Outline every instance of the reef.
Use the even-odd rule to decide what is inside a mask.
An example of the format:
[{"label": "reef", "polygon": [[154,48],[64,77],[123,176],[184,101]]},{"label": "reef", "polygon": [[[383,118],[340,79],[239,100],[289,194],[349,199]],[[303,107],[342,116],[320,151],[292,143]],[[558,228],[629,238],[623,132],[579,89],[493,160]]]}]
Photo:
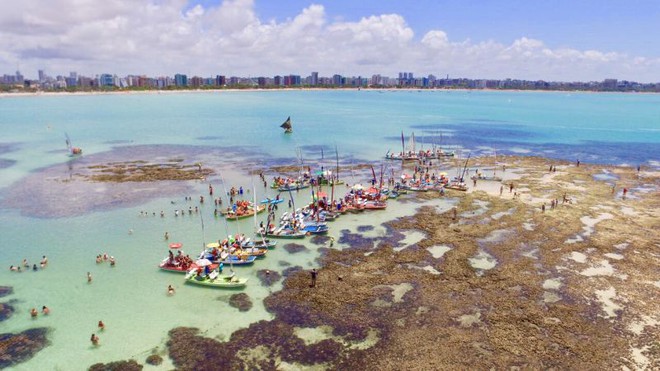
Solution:
[{"label": "reef", "polygon": [[0,297],[8,296],[9,295],[13,293],[13,288],[9,286],[0,286]]},{"label": "reef", "polygon": [[[446,192],[455,201],[456,213],[421,204],[414,214],[386,223],[386,237],[366,238],[344,229],[338,242],[347,245],[341,250],[322,248],[316,286],[311,288],[309,272],[297,266],[283,270],[283,288],[264,299],[265,308],[275,317],[234,332],[227,342],[202,337],[197,329],[179,328],[169,331],[168,352],[177,369],[188,370],[209,368],[270,370],[311,366],[326,369],[660,369],[660,320],[654,299],[659,283],[660,230],[656,227],[660,216],[660,173],[623,167],[569,163],[538,158],[499,157],[500,165],[488,158],[473,159],[480,169],[507,164],[504,183],[481,181],[467,192]],[[420,232],[421,240],[407,243],[404,237],[410,231]],[[429,192],[407,196],[418,201],[438,196]],[[604,172],[614,177],[596,177]],[[559,170],[548,171],[549,164]]]},{"label": "reef", "polygon": [[4,321],[11,317],[13,314],[15,310],[13,306],[11,305],[12,301],[5,303],[0,303],[0,322]]},{"label": "reef", "polygon": [[229,301],[229,305],[235,308],[237,308],[240,312],[244,312],[249,310],[252,308],[253,304],[250,298],[247,294],[243,293],[238,293],[230,296]]},{"label": "reef", "polygon": [[151,355],[146,358],[146,359],[145,363],[156,366],[161,364],[163,362],[163,358],[160,355],[154,354]]},{"label": "reef", "polygon": [[18,333],[6,333],[0,334],[0,368],[10,367],[26,361],[33,357],[38,352],[50,344],[47,338],[48,328],[34,328]]},{"label": "reef", "polygon": [[296,253],[308,250],[307,247],[301,244],[293,243],[288,243],[283,246],[283,247],[287,252],[292,253]]},{"label": "reef", "polygon": [[268,269],[264,269],[257,271],[257,276],[259,279],[262,285],[265,286],[269,287],[273,285],[277,282],[282,278],[281,274],[275,271],[267,270]]},{"label": "reef", "polygon": [[143,369],[143,366],[139,364],[134,360],[126,360],[122,361],[118,361],[105,364],[99,363],[92,365],[89,369],[89,371],[139,371]]}]

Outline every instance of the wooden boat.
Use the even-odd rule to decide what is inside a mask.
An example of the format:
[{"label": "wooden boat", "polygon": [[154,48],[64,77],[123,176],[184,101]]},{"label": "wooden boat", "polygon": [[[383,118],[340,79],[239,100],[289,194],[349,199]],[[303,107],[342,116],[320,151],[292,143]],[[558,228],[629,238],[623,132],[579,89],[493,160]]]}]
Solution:
[{"label": "wooden boat", "polygon": [[270,238],[291,239],[301,239],[306,236],[306,232],[302,231],[295,231],[290,228],[284,228],[280,227],[267,232],[265,236]]},{"label": "wooden boat", "polygon": [[265,257],[268,250],[267,248],[247,247],[243,247],[237,251],[233,252],[233,255],[235,255],[239,257],[247,257],[252,256],[257,258],[261,258]]},{"label": "wooden boat", "polygon": [[281,203],[285,200],[281,199],[273,199],[267,198],[260,201],[261,204],[270,204],[272,205]]},{"label": "wooden boat", "polygon": [[292,125],[290,115],[281,126],[280,124],[280,127],[284,129],[284,133],[288,133],[286,134],[292,133]]},{"label": "wooden boat", "polygon": [[307,225],[302,228],[303,231],[313,234],[327,234],[327,233],[329,229],[326,225],[320,224],[318,225]]},{"label": "wooden boat", "polygon": [[[169,258],[165,258],[159,265],[160,269],[170,272],[179,273],[185,273],[191,270],[195,270],[200,267],[195,264],[194,262],[190,265],[183,269],[181,264],[169,264]],[[219,264],[212,264],[209,268],[213,270],[218,268]]]},{"label": "wooden boat", "polygon": [[387,203],[386,202],[378,201],[366,201],[363,205],[365,210],[381,210],[386,208],[387,207]]},{"label": "wooden boat", "polygon": [[263,240],[259,237],[247,243],[241,245],[242,248],[249,248],[268,249],[272,249],[276,247],[277,241],[271,241],[267,239]]},{"label": "wooden boat", "polygon": [[255,213],[255,207],[252,205],[247,207],[247,210],[240,211],[238,214],[229,208],[221,213],[229,220],[234,220],[247,218],[262,212],[266,210],[266,205],[257,205]]},{"label": "wooden boat", "polygon": [[226,259],[221,260],[217,260],[213,262],[216,263],[221,263],[225,265],[235,265],[233,266],[248,265],[253,264],[256,259],[256,256],[249,255],[247,256],[243,255],[243,256],[230,255],[225,258]]},{"label": "wooden boat", "polygon": [[444,186],[445,189],[449,189],[461,191],[467,191],[468,189],[467,185],[465,183],[455,182],[451,182]]},{"label": "wooden boat", "polygon": [[310,183],[307,181],[303,181],[301,182],[289,183],[279,187],[277,191],[283,192],[294,191],[307,188],[310,187]]},{"label": "wooden boat", "polygon": [[82,155],[82,149],[79,147],[73,147],[70,139],[67,133],[65,133],[67,149],[69,157],[73,157]]},{"label": "wooden boat", "polygon": [[186,275],[186,282],[188,283],[210,287],[231,289],[236,288],[241,288],[245,287],[248,280],[247,278],[239,278],[231,274],[221,274],[216,271],[211,272],[208,276],[197,276],[195,269]]}]

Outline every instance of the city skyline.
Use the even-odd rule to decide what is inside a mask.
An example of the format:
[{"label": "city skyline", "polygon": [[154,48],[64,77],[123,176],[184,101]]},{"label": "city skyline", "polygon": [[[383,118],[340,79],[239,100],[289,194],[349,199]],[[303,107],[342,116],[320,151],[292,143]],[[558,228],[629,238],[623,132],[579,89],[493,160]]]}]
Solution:
[{"label": "city skyline", "polygon": [[589,0],[575,4],[562,0],[547,4],[529,4],[516,0],[502,1],[495,4],[479,4],[473,1],[437,1],[423,0],[416,2],[366,0],[356,4],[340,1],[324,3],[296,0],[282,4],[264,1],[240,0],[135,0],[114,0],[102,2],[61,0],[44,3],[34,0],[26,0],[18,4],[0,4],[0,34],[6,42],[0,54],[0,71],[21,70],[29,80],[37,70],[74,71],[90,76],[106,71],[119,74],[171,75],[174,71],[190,75],[213,76],[219,73],[241,76],[270,76],[316,70],[322,75],[369,76],[376,74],[394,76],[400,71],[414,71],[420,76],[432,74],[481,79],[514,79],[560,81],[599,81],[610,78],[643,82],[660,82],[660,47],[652,40],[660,28],[655,22],[660,14],[660,6],[650,1],[635,1],[624,4],[604,4]]}]

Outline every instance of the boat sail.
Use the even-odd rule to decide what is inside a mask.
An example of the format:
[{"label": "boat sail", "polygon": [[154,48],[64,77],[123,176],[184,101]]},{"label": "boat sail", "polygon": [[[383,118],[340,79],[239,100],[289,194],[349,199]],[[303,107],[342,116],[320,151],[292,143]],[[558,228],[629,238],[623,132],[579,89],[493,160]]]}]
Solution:
[{"label": "boat sail", "polygon": [[82,153],[82,149],[79,147],[73,147],[71,143],[71,141],[67,133],[65,133],[66,142],[68,154],[71,157],[79,155],[83,154]]},{"label": "boat sail", "polygon": [[292,127],[290,115],[287,119],[280,127],[285,129],[284,132],[285,133],[292,133]]}]

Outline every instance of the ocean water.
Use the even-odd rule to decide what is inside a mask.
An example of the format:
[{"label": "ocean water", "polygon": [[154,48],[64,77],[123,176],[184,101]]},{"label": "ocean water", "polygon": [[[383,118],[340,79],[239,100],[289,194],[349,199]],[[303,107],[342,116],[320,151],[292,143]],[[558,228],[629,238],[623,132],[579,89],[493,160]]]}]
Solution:
[{"label": "ocean water", "polygon": [[[0,285],[14,286],[14,294],[0,301],[14,300],[15,315],[0,324],[0,332],[14,332],[36,327],[49,327],[50,345],[30,360],[15,367],[20,370],[44,369],[81,370],[96,362],[107,362],[134,357],[141,363],[153,349],[163,350],[168,330],[177,326],[201,327],[209,337],[228,338],[234,330],[272,316],[263,308],[262,299],[282,286],[262,287],[255,273],[259,268],[280,271],[295,265],[308,269],[316,265],[319,246],[305,240],[306,251],[290,254],[281,247],[288,242],[281,239],[278,247],[252,267],[235,267],[237,274],[251,279],[245,291],[255,304],[249,312],[240,312],[227,304],[231,292],[184,285],[182,276],[157,270],[157,263],[168,254],[163,232],[169,231],[171,241],[182,241],[186,253],[196,254],[203,243],[213,241],[229,233],[250,233],[254,228],[253,219],[229,223],[213,217],[213,202],[197,203],[199,195],[207,195],[208,181],[214,184],[216,195],[235,184],[249,190],[254,182],[258,199],[276,194],[249,175],[247,170],[259,170],[270,164],[297,165],[299,153],[307,166],[335,166],[335,146],[340,158],[342,178],[351,184],[365,181],[364,171],[352,170],[352,165],[366,161],[379,165],[386,150],[400,151],[402,130],[407,140],[414,131],[418,147],[437,145],[460,149],[463,154],[526,154],[587,162],[655,166],[660,162],[660,95],[571,93],[437,91],[320,91],[291,91],[0,97],[0,201],[20,193],[30,204],[30,189],[15,192],[27,178],[52,182],[53,169],[67,164],[64,135],[68,133],[74,145],[84,148],[84,161],[122,147],[162,145],[169,147],[209,150],[209,161],[219,173],[205,181],[189,182],[185,191],[170,193],[160,185],[138,202],[76,212],[67,217],[49,217],[10,207],[0,209]],[[385,212],[343,217],[331,224],[331,233],[338,241],[343,229],[357,234],[359,225],[376,225],[364,235],[381,235],[387,233],[379,224],[413,212],[420,204],[393,201]],[[50,263],[46,270],[17,273],[7,270],[25,258],[37,264],[42,255],[47,255]],[[38,202],[56,203],[65,209],[73,201],[54,193],[46,198],[34,196]],[[115,268],[93,262],[96,255],[107,251],[119,261]],[[200,206],[200,214],[174,217],[172,210]],[[51,307],[51,315],[30,319],[29,308]],[[295,133],[285,136],[278,127],[290,115]],[[101,337],[101,347],[92,348],[88,339],[94,331]],[[297,206],[309,200],[308,192],[294,194]],[[141,211],[157,212],[166,211],[166,218],[139,215]],[[166,296],[167,284],[177,287],[176,296]],[[95,325],[102,319],[108,328],[99,334]],[[86,283],[86,272],[92,272],[93,283]],[[448,207],[449,203],[436,200],[438,207]],[[190,194],[192,202],[183,201]]]}]

